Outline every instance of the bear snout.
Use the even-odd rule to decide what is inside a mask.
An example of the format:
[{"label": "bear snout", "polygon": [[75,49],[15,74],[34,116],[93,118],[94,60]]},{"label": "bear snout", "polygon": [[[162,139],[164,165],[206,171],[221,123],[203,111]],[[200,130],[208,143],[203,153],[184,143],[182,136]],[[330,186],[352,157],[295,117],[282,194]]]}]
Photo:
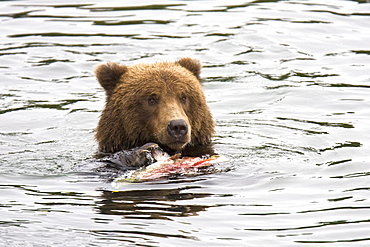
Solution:
[{"label": "bear snout", "polygon": [[169,135],[177,140],[178,140],[185,136],[188,132],[188,126],[185,120],[183,119],[177,119],[175,120],[171,120],[167,128],[168,133]]}]

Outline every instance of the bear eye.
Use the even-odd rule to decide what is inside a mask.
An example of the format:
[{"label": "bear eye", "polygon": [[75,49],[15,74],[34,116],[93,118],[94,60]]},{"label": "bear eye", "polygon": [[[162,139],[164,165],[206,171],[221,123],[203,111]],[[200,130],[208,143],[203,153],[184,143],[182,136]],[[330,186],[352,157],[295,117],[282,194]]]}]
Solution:
[{"label": "bear eye", "polygon": [[186,95],[184,95],[180,98],[180,102],[184,104],[185,104],[187,99]]},{"label": "bear eye", "polygon": [[157,99],[156,95],[151,95],[150,97],[149,95],[148,101],[149,105],[154,105],[158,103],[158,99]]}]

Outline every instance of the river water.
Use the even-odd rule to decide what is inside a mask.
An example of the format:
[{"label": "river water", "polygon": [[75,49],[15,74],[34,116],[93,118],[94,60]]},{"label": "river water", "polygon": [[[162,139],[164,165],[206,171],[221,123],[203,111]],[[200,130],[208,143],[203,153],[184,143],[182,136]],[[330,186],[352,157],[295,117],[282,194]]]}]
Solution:
[{"label": "river water", "polygon": [[[368,246],[370,242],[370,41],[370,4],[366,1],[329,0],[245,1],[236,0],[224,1],[99,1],[95,0],[67,1],[0,1],[0,246],[299,246]],[[202,72],[205,95],[217,124],[217,132],[214,138],[215,150],[229,160],[216,173],[141,183],[131,183],[116,187],[92,171],[95,165],[93,157],[97,147],[93,137],[98,118],[104,104],[104,92],[93,76],[93,68],[102,62],[111,61],[127,64],[177,59],[186,56],[200,59],[204,67]]]}]

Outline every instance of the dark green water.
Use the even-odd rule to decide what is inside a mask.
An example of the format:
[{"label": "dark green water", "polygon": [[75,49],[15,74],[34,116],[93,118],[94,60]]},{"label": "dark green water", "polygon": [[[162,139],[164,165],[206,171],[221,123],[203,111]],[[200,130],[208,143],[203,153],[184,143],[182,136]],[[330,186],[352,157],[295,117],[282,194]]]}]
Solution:
[{"label": "dark green water", "polygon": [[[0,246],[339,246],[368,246],[370,242],[370,55],[370,4],[365,1],[235,1],[84,1],[30,1],[0,1]],[[204,67],[202,72],[205,94],[217,124],[217,133],[214,139],[216,151],[230,159],[223,172],[180,179],[128,184],[117,188],[89,171],[95,166],[92,158],[97,146],[93,138],[94,130],[104,103],[104,93],[93,76],[93,68],[101,62],[112,61],[127,64],[177,59],[185,56],[201,59]]]}]

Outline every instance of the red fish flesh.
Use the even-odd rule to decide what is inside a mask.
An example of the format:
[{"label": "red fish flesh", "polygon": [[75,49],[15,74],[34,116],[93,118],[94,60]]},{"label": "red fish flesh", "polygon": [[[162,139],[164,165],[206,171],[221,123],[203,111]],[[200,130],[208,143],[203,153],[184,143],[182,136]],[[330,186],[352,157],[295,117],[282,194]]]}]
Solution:
[{"label": "red fish flesh", "polygon": [[218,158],[218,156],[211,156],[206,158],[196,157],[188,157],[178,158],[176,155],[171,157],[165,157],[162,160],[157,158],[158,161],[150,165],[128,173],[126,177],[116,179],[117,181],[139,182],[143,181],[154,180],[164,177],[168,177],[179,174],[183,175],[196,173],[197,169],[209,166],[214,163]]}]

